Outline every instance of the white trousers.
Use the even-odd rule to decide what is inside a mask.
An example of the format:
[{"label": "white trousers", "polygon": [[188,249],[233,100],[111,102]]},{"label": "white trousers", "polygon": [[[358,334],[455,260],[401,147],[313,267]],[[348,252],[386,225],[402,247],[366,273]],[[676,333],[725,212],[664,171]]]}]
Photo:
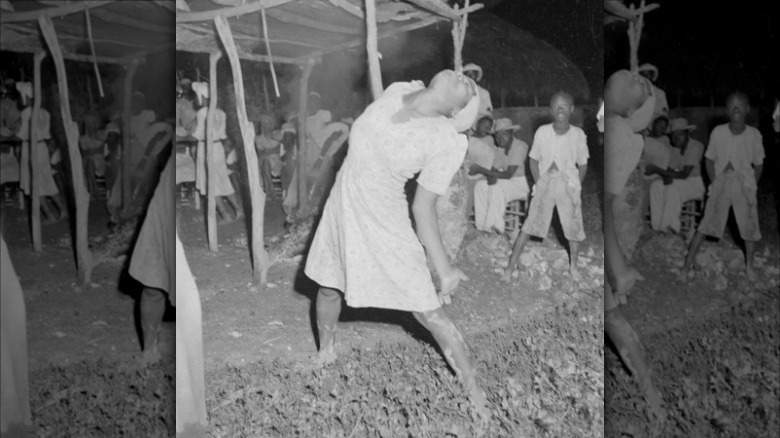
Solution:
[{"label": "white trousers", "polygon": [[508,179],[500,179],[493,185],[488,185],[486,180],[482,179],[477,182],[474,187],[474,199],[475,221],[476,228],[479,230],[487,231],[494,227],[500,232],[504,232],[505,226],[504,215],[507,203],[519,199],[527,199],[529,192],[529,188],[525,176]]},{"label": "white trousers", "polygon": [[683,203],[690,200],[704,197],[705,188],[701,177],[697,176],[684,179],[675,179],[670,185],[665,185],[662,180],[657,180],[652,183],[649,190],[650,198],[651,225],[654,230],[660,231],[664,231],[670,228],[675,232],[679,232],[681,227],[680,219],[680,215]]}]

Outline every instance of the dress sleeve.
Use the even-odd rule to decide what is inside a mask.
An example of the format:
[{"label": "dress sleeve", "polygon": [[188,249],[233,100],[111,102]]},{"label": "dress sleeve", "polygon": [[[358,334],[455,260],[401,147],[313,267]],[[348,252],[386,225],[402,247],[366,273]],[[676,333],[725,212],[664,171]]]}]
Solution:
[{"label": "dress sleeve", "polygon": [[437,137],[442,139],[436,144],[430,145],[436,150],[428,157],[426,165],[422,169],[418,179],[418,183],[430,191],[439,195],[443,195],[447,189],[453,177],[463,162],[468,145],[467,139],[465,135],[454,134]]}]

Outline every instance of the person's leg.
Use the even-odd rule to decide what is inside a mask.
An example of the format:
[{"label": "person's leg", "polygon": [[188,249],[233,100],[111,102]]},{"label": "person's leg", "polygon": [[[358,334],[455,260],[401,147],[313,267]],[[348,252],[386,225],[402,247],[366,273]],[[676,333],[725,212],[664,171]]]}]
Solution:
[{"label": "person's leg", "polygon": [[651,228],[656,231],[663,231],[662,222],[665,202],[665,191],[663,182],[660,180],[655,180],[650,184],[649,191],[650,210],[651,222]]},{"label": "person's leg", "polygon": [[524,248],[530,238],[530,234],[523,231],[521,231],[513,246],[512,252],[507,266],[504,271],[501,280],[505,282],[510,282],[512,273],[517,266],[519,257],[521,255]]},{"label": "person's leg", "polygon": [[581,197],[581,189],[575,189],[564,183],[558,191],[556,195],[556,207],[558,210],[558,214],[564,234],[569,243],[570,259],[570,275],[575,282],[580,281],[581,277],[578,270],[578,255],[579,243],[585,239],[584,224],[582,216]]},{"label": "person's leg", "polygon": [[616,299],[620,302],[625,301],[625,296],[633,286],[637,280],[642,280],[643,278],[639,272],[634,269],[629,267],[618,242],[616,225],[614,215],[614,204],[616,201],[616,195],[605,191],[604,208],[605,213],[603,219],[604,224],[605,266],[605,271],[607,280],[611,285],[615,294]]},{"label": "person's leg", "polygon": [[243,213],[241,203],[239,198],[237,192],[235,192],[227,197],[228,202],[231,204],[235,212],[235,216],[234,220],[238,220],[243,217]]},{"label": "person's leg", "polygon": [[617,349],[622,360],[639,386],[648,404],[651,414],[659,418],[665,417],[663,406],[663,399],[660,393],[654,385],[652,381],[651,371],[646,359],[644,350],[638,335],[619,310],[615,308],[605,312],[605,331]]},{"label": "person's leg", "polygon": [[335,343],[335,334],[342,304],[342,297],[340,292],[331,288],[320,287],[317,298],[316,305],[317,325],[319,340],[319,352],[316,362],[320,365],[325,365],[334,362],[336,358]]},{"label": "person's leg", "polygon": [[433,311],[423,312],[413,312],[414,316],[424,327],[430,331],[443,353],[445,359],[465,386],[478,413],[484,417],[489,416],[486,397],[477,380],[477,374],[464,339],[460,331],[450,318],[444,309],[439,308]]},{"label": "person's leg", "polygon": [[755,243],[761,239],[758,217],[757,200],[757,194],[754,186],[753,181],[745,182],[744,178],[740,178],[743,182],[734,193],[732,206],[741,237],[745,243],[745,258],[746,268],[745,272],[749,280],[752,282],[758,281],[758,277],[754,269],[753,261],[755,249]]},{"label": "person's leg", "polygon": [[161,327],[163,315],[165,311],[165,304],[166,300],[165,293],[161,290],[153,288],[144,287],[140,300],[140,311],[144,348],[142,360],[147,363],[157,362],[161,356],[159,348]]},{"label": "person's leg", "polygon": [[695,257],[704,241],[706,236],[721,237],[726,226],[729,212],[732,203],[730,197],[726,191],[727,187],[727,179],[725,175],[721,175],[713,182],[709,199],[707,201],[703,217],[695,234],[689,246],[683,266],[681,269],[678,280],[682,281],[686,281],[693,265]]},{"label": "person's leg", "polygon": [[474,201],[475,222],[476,230],[485,231],[489,230],[488,225],[488,210],[490,207],[490,187],[485,179],[481,179],[474,184],[474,191],[473,195]]},{"label": "person's leg", "polygon": [[273,199],[274,197],[272,180],[271,176],[271,163],[267,158],[263,157],[264,158],[260,158],[260,172],[262,181],[262,185],[265,193],[267,197]]}]

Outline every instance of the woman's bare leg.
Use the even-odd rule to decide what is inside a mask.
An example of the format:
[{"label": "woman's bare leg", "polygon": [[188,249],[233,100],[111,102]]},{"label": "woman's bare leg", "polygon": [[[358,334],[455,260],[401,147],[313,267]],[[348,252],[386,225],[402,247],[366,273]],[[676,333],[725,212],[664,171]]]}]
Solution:
[{"label": "woman's bare leg", "polygon": [[629,267],[618,242],[616,226],[614,218],[613,203],[615,199],[615,195],[610,193],[605,193],[604,236],[606,275],[615,292],[615,298],[620,301],[634,285],[637,280],[644,280],[640,273],[633,268]]},{"label": "woman's bare leg", "polygon": [[646,360],[644,349],[636,332],[617,308],[605,312],[605,331],[616,347],[620,356],[638,385],[649,406],[651,413],[658,418],[663,418],[665,414],[662,406],[663,400],[661,395],[652,382],[651,370]]},{"label": "woman's bare leg", "polygon": [[317,325],[319,340],[319,352],[316,361],[318,365],[325,365],[334,362],[336,358],[335,343],[335,334],[342,304],[342,300],[341,293],[335,289],[320,287],[318,294],[316,304]]},{"label": "woman's bare leg", "polygon": [[477,374],[471,360],[467,345],[459,330],[449,317],[444,309],[440,308],[429,312],[412,312],[416,319],[427,329],[431,332],[442,351],[446,360],[469,391],[469,395],[478,412],[483,418],[488,416],[486,395],[477,382]]},{"label": "woman's bare leg", "polygon": [[163,291],[158,289],[145,287],[142,292],[140,300],[140,310],[141,322],[144,344],[144,349],[142,357],[142,361],[146,363],[153,363],[159,361],[161,354],[159,349],[161,326],[162,321],[165,310],[165,303],[166,299]]}]

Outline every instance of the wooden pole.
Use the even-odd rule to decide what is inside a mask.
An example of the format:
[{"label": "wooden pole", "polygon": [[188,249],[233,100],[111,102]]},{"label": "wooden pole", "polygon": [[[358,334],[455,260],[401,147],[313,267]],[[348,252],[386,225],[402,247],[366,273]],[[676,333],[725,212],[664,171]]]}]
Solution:
[{"label": "wooden pole", "polygon": [[377,42],[376,9],[375,0],[365,0],[367,33],[367,50],[372,94],[375,101],[381,96],[383,89]]},{"label": "wooden pole", "polygon": [[131,183],[132,179],[131,158],[131,139],[130,126],[132,115],[132,87],[134,75],[139,64],[139,60],[135,57],[126,67],[124,86],[123,115],[123,125],[122,134],[123,138],[122,149],[122,169],[121,173],[122,195],[122,210],[127,211],[131,202],[132,190]]},{"label": "wooden pole", "polygon": [[211,252],[218,252],[218,242],[216,216],[216,177],[213,172],[215,168],[214,155],[214,131],[213,127],[217,105],[217,62],[222,56],[221,50],[209,54],[209,104],[206,128],[206,165],[207,169],[206,173],[207,177],[207,224],[209,248]]},{"label": "wooden pole", "polygon": [[42,59],[46,56],[45,52],[41,50],[34,53],[34,69],[33,78],[34,84],[33,99],[33,107],[31,111],[30,130],[28,137],[30,150],[30,173],[31,195],[31,219],[33,248],[36,253],[42,251],[41,231],[40,208],[40,192],[39,175],[44,170],[37,167],[38,159],[39,125],[39,121],[42,97],[41,82],[41,74],[40,67]]},{"label": "wooden pole", "polygon": [[251,251],[253,266],[253,274],[255,283],[265,284],[267,280],[267,273],[269,266],[268,255],[264,247],[264,212],[266,196],[262,189],[260,178],[257,155],[254,146],[255,129],[253,125],[248,119],[246,108],[243,76],[236,47],[228,21],[223,17],[216,17],[215,24],[230,62],[236,98],[236,106],[243,143],[243,149],[247,164],[248,179],[251,202]]},{"label": "wooden pole", "polygon": [[69,95],[67,81],[67,75],[62,54],[52,21],[48,16],[40,16],[38,20],[42,33],[50,51],[55,64],[60,98],[60,107],[67,140],[76,208],[76,253],[79,276],[83,285],[89,284],[91,280],[92,262],[92,257],[88,244],[88,221],[89,195],[85,187],[83,169],[78,142],[79,133],[77,124],[73,121],[69,104]]},{"label": "wooden pole", "polygon": [[298,193],[297,202],[299,211],[305,205],[307,178],[306,179],[307,168],[306,164],[307,144],[308,135],[306,129],[306,122],[308,115],[308,84],[310,75],[314,65],[314,60],[310,59],[308,63],[304,65],[300,84],[298,126],[298,152],[297,157],[298,163],[298,167],[297,171],[298,175],[297,187]]}]

